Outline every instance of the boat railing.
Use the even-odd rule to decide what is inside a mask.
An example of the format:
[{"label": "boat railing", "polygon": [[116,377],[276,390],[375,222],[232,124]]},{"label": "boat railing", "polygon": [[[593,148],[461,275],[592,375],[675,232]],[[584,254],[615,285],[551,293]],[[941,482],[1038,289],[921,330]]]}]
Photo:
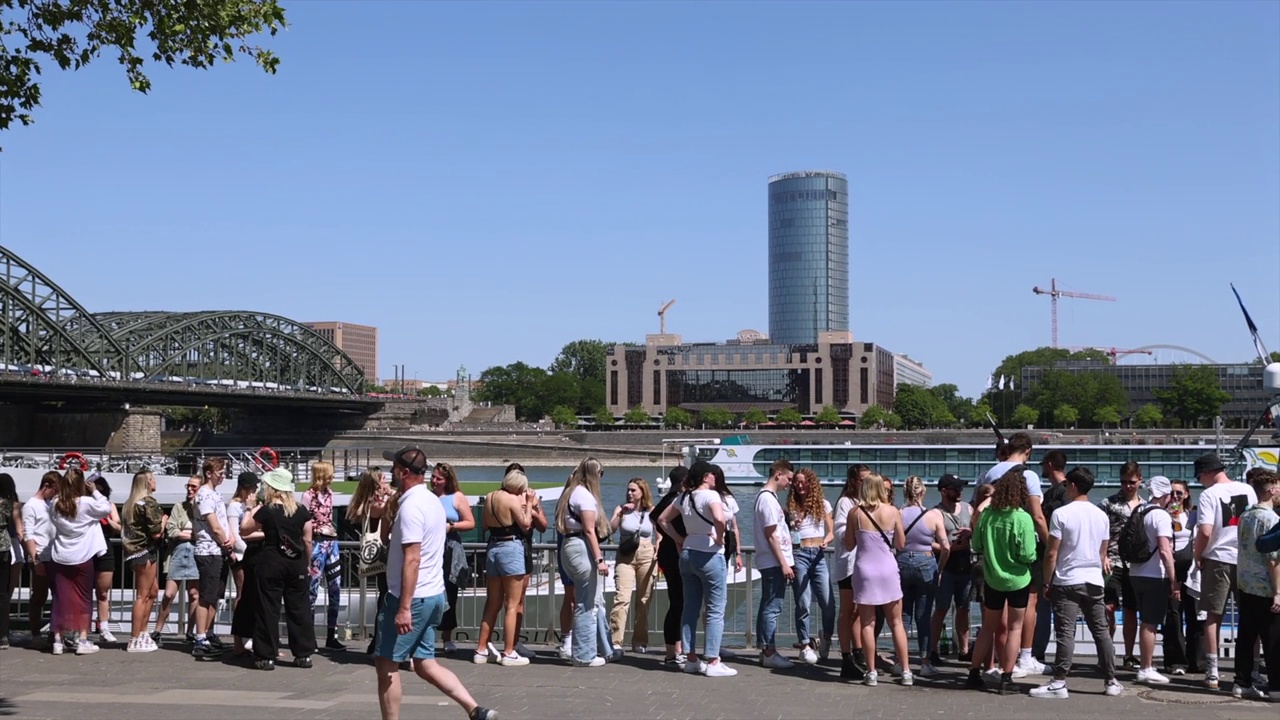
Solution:
[{"label": "boat railing", "polygon": [[[554,643],[560,638],[560,610],[564,595],[558,577],[555,543],[533,544],[533,571],[525,604],[525,616],[521,639],[533,644]],[[359,542],[339,541],[341,564],[339,631],[344,638],[355,641],[371,638],[376,616],[378,592],[374,578],[360,578],[356,572]],[[724,644],[728,647],[755,647],[757,637],[756,616],[760,601],[759,571],[755,566],[755,549],[742,547],[743,572],[731,575],[725,614]],[[463,648],[475,642],[484,609],[485,585],[484,563],[486,543],[464,543],[473,577],[468,585],[460,588],[455,610],[458,626],[452,637]],[[109,598],[108,626],[128,635],[133,594],[133,573],[125,569],[119,539],[111,539],[111,550],[116,561]],[[646,618],[652,647],[661,646],[664,615],[668,606],[664,579],[655,562],[656,580]],[[26,625],[31,566],[25,565],[9,611],[14,625]],[[186,588],[180,587],[164,632],[181,635],[187,624]],[[238,589],[229,579],[224,599],[219,602],[215,630],[227,635]],[[1237,630],[1234,604],[1229,607],[1220,632],[1220,654],[1231,657]],[[788,592],[778,623],[779,634],[786,638],[795,632],[794,592]],[[1074,633],[1079,654],[1086,655],[1092,652],[1092,636],[1079,618]],[[816,600],[809,607],[810,636],[822,637],[822,611]],[[319,633],[324,631],[327,601],[323,587],[312,612]],[[633,598],[626,628],[624,648],[629,649],[638,605]],[[975,638],[982,617],[980,605],[973,602],[970,613],[971,639]],[[902,613],[914,656],[916,632],[909,612]],[[616,556],[617,545],[600,546],[610,561]],[[502,613],[498,614],[495,638],[502,638]],[[945,627],[952,633],[954,611],[949,611]],[[885,627],[879,639],[887,647],[889,629]],[[606,613],[612,606],[612,591],[606,599]],[[832,594],[838,607],[839,594],[833,583]],[[830,568],[832,550],[828,548],[826,559]],[[165,579],[162,571],[159,584],[163,593]],[[950,637],[953,653],[956,640]]]}]

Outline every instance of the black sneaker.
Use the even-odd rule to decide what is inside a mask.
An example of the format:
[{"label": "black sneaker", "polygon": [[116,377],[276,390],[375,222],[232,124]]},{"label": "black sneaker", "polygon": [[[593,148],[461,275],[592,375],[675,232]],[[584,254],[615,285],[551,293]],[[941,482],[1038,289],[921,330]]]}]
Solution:
[{"label": "black sneaker", "polygon": [[498,715],[497,711],[479,706],[477,706],[468,714],[469,720],[498,720]]},{"label": "black sneaker", "polygon": [[313,668],[313,661],[311,656],[304,656],[302,657],[298,657],[294,659],[294,663],[295,667],[304,669]]},{"label": "black sneaker", "polygon": [[185,640],[187,644],[192,645],[196,642],[196,637],[194,633],[186,633]]},{"label": "black sneaker", "polygon": [[275,663],[273,660],[264,658],[257,658],[254,663],[255,669],[266,671],[273,671],[275,668]]},{"label": "black sneaker", "polygon": [[940,667],[943,663],[939,653],[937,652],[932,652],[929,656],[929,664],[935,667]]},{"label": "black sneaker", "polygon": [[149,634],[151,638],[157,645],[161,645],[162,636],[161,632],[157,630]]},{"label": "black sneaker", "polygon": [[330,650],[339,651],[344,651],[347,647],[338,640],[336,636],[331,635],[326,642],[325,647]]},{"label": "black sneaker", "polygon": [[1011,673],[1002,673],[1000,679],[998,693],[1003,696],[1009,693],[1016,692],[1012,679]]},{"label": "black sneaker", "polygon": [[865,671],[856,660],[852,654],[842,656],[841,670],[840,675],[842,679],[857,681],[862,681],[865,677]]},{"label": "black sneaker", "polygon": [[203,658],[215,656],[220,654],[219,650],[206,641],[194,641],[191,652],[191,655],[196,658]]},{"label": "black sneaker", "polygon": [[225,650],[228,646],[216,635],[212,633],[208,633],[205,638],[212,647],[218,650]]},{"label": "black sneaker", "polygon": [[964,652],[960,653],[957,658],[961,662],[965,662],[963,663],[971,662],[972,658],[972,648]]},{"label": "black sneaker", "polygon": [[966,687],[970,689],[984,690],[986,688],[986,684],[984,680],[980,669],[970,669],[968,675],[966,682]]},{"label": "black sneaker", "polygon": [[1135,656],[1126,656],[1123,660],[1123,668],[1127,670],[1138,670],[1140,667],[1140,662]]}]

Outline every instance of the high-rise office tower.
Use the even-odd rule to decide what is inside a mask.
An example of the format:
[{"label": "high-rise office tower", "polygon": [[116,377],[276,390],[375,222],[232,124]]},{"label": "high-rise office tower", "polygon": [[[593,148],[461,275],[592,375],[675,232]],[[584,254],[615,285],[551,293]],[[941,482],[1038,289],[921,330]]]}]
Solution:
[{"label": "high-rise office tower", "polygon": [[829,171],[797,171],[769,177],[768,189],[769,251],[769,334],[771,342],[779,344],[799,344],[816,343],[820,331],[848,331],[849,286],[848,277],[848,207],[847,180],[845,174]]}]

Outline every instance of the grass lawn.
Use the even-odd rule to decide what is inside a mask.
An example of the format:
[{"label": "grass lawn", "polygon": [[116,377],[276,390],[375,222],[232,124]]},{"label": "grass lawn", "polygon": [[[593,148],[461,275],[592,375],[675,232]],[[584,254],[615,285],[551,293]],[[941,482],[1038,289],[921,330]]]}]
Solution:
[{"label": "grass lawn", "polygon": [[[492,491],[499,489],[501,485],[500,481],[479,482],[469,481],[460,482],[460,488],[463,493],[472,496],[484,495]],[[341,481],[332,483],[332,489],[334,493],[350,494],[354,493],[357,483],[353,481]],[[558,487],[558,483],[530,483],[530,487],[536,490]],[[309,485],[300,483],[297,487],[298,491],[305,491]]]}]

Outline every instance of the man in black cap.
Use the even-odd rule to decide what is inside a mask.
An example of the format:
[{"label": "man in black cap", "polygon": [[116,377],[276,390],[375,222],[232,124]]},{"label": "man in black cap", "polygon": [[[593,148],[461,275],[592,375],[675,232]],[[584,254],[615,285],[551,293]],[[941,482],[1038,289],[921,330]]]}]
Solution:
[{"label": "man in black cap", "polygon": [[398,508],[388,542],[387,575],[388,588],[385,602],[378,610],[378,638],[375,663],[382,720],[399,720],[402,694],[399,665],[412,658],[415,672],[449,697],[466,711],[470,720],[496,720],[497,713],[478,705],[456,675],[435,660],[436,629],[442,621],[447,604],[444,582],[443,561],[447,522],[443,507],[427,486],[425,475],[429,463],[424,452],[416,446],[407,446],[397,451],[384,453],[384,458],[392,462],[391,472],[400,489]]},{"label": "man in black cap", "polygon": [[1229,598],[1236,594],[1239,519],[1249,507],[1257,502],[1257,495],[1249,485],[1229,478],[1225,472],[1225,464],[1216,453],[1207,453],[1194,461],[1194,475],[1206,487],[1199,496],[1197,508],[1197,529],[1194,542],[1194,560],[1201,572],[1201,589],[1197,607],[1207,613],[1203,634],[1207,665],[1205,687],[1216,690],[1219,686],[1218,665],[1219,633]]},{"label": "man in black cap", "polygon": [[[960,498],[967,481],[947,473],[939,479],[938,484],[941,500],[935,507],[942,514],[951,549],[947,563],[942,570],[935,599],[935,610],[931,619],[932,629],[930,653],[927,665],[935,671],[942,662],[938,650],[938,644],[948,612],[953,604],[955,608],[954,633],[960,658],[968,657],[969,650],[969,626],[970,590],[973,579],[971,554],[969,548],[971,534],[972,506]],[[922,668],[921,674],[926,677],[931,675]]]}]

